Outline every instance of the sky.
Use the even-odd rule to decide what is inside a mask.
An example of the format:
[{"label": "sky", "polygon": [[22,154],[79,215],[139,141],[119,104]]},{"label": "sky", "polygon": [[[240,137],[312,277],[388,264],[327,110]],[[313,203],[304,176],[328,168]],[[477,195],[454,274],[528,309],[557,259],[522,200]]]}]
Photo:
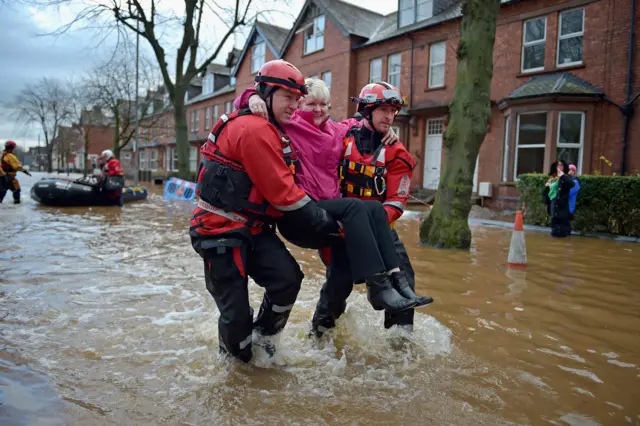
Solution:
[{"label": "sky", "polygon": [[[37,146],[40,129],[35,125],[27,126],[17,123],[12,105],[20,91],[27,85],[36,82],[44,77],[65,80],[80,78],[111,54],[117,43],[117,34],[109,33],[102,29],[91,29],[78,26],[61,35],[48,35],[73,18],[79,6],[39,9],[16,2],[0,2],[0,72],[0,142],[12,139],[25,149],[31,146]],[[263,8],[268,8],[269,12],[261,16],[260,20],[290,28],[304,4],[304,0],[262,0],[254,3]],[[207,17],[205,27],[207,36],[202,50],[205,54],[224,33],[225,28],[212,12]],[[390,0],[369,0],[366,7],[384,15],[397,9],[397,2]],[[240,32],[225,45],[216,62],[222,62],[234,44],[241,49],[251,27]],[[162,34],[162,42],[166,47],[167,52],[175,51],[180,33],[169,26]],[[158,0],[166,12],[181,16],[183,0]],[[155,61],[145,39],[141,39],[141,49]],[[360,6],[361,0],[343,0]],[[219,5],[232,0],[218,0]],[[82,2],[107,0],[76,0]]]}]

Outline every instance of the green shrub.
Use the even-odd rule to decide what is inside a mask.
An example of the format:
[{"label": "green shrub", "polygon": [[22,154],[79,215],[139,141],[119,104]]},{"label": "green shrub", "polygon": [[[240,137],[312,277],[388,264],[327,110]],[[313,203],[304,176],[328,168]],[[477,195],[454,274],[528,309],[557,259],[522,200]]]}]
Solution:
[{"label": "green shrub", "polygon": [[[640,236],[640,176],[599,176],[585,175],[579,177],[581,188],[577,195],[575,215],[572,225],[575,230],[585,234],[593,232]],[[525,223],[539,225],[548,225],[550,221],[547,215],[546,206],[542,201],[542,194],[548,176],[543,174],[527,174],[519,176],[517,186],[520,193],[520,202],[526,204]]]}]

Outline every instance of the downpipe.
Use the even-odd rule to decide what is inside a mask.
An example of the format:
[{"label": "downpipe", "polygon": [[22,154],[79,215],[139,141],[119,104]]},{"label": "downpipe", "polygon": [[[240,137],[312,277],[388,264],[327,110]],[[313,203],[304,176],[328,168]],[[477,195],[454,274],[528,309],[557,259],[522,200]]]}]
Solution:
[{"label": "downpipe", "polygon": [[626,88],[626,102],[623,108],[624,120],[624,133],[622,150],[621,175],[624,176],[627,170],[627,152],[629,135],[631,119],[634,114],[634,103],[638,96],[632,99],[633,67],[635,35],[635,22],[636,0],[632,0],[628,54],[628,64]]}]

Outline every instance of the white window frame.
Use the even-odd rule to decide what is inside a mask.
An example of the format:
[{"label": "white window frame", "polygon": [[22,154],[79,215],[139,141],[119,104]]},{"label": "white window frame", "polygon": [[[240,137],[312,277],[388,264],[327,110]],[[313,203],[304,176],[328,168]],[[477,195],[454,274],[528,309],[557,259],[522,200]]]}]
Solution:
[{"label": "white window frame", "polygon": [[[400,28],[405,27],[411,25],[416,22],[416,5],[415,0],[400,0],[398,6],[398,27]],[[402,12],[407,10],[411,10],[411,16],[409,20],[405,23],[401,22],[401,18]],[[403,1],[411,5],[401,9]]]},{"label": "white window frame", "polygon": [[[446,40],[438,43],[434,43],[430,45],[429,58],[429,64],[428,87],[431,88],[440,88],[445,87],[446,83]],[[443,71],[443,77],[442,84],[433,84],[433,69],[442,65]],[[433,60],[434,55],[433,54],[434,47],[438,47],[439,46],[443,46],[444,56],[442,62],[434,63]]]},{"label": "white window frame", "polygon": [[149,151],[149,166],[150,170],[155,171],[158,169],[158,151],[155,149],[153,149]]},{"label": "white window frame", "polygon": [[193,112],[195,112],[195,132],[199,132],[200,130],[200,125],[199,127],[200,119],[200,109],[197,109]]},{"label": "white window frame", "polygon": [[[522,39],[521,62],[521,72],[524,73],[534,72],[544,70],[544,58],[542,67],[533,68],[527,69],[524,68],[525,56],[525,48],[539,44],[543,44],[545,48],[545,54],[546,52],[546,45],[547,23],[547,17],[543,16],[530,19],[523,22],[522,31]],[[526,26],[528,22],[536,21],[541,19],[545,20],[544,21],[544,34],[542,39],[530,42],[526,42]]]},{"label": "white window frame", "polygon": [[148,151],[146,150],[142,150],[138,152],[139,158],[139,166],[140,170],[147,170],[148,168]]},{"label": "white window frame", "polygon": [[[401,53],[397,53],[389,56],[388,59],[388,73],[387,82],[392,85],[396,87],[400,88],[401,79],[402,57]],[[397,70],[392,70],[393,60],[395,58],[397,58]],[[397,77],[397,81],[395,84],[392,79]]]},{"label": "white window frame", "polygon": [[[369,76],[369,83],[374,83],[382,81],[382,58],[376,58],[371,60],[370,59]],[[379,74],[374,76],[373,72],[374,64],[379,64]]]},{"label": "white window frame", "polygon": [[[433,0],[416,0],[415,3],[415,22],[420,22],[429,19],[433,17]],[[426,3],[430,4],[429,14],[430,15],[422,18],[419,18],[418,14],[419,12],[419,6],[420,4],[424,4]]]},{"label": "white window frame", "polygon": [[330,91],[331,88],[332,80],[332,75],[331,71],[327,71],[322,74],[322,79],[325,83],[327,87]]},{"label": "white window frame", "polygon": [[266,49],[266,45],[264,41],[261,41],[253,45],[252,49],[251,60],[251,73],[257,73],[265,63]]},{"label": "white window frame", "polygon": [[206,94],[213,93],[214,83],[214,76],[211,72],[210,74],[206,75],[203,81],[203,94]]},{"label": "white window frame", "polygon": [[227,114],[231,112],[232,108],[232,103],[231,101],[227,101],[226,103],[225,101],[225,113]]},{"label": "white window frame", "polygon": [[[517,179],[517,169],[519,149],[519,141],[520,117],[524,115],[545,114],[545,119],[547,120],[545,123],[545,133],[549,130],[547,125],[548,123],[548,117],[549,111],[543,111],[538,111],[523,113],[518,113],[517,115],[515,148],[515,152],[513,170],[513,180],[516,181]],[[538,148],[542,148],[546,150],[546,136],[545,138],[545,143],[541,144],[528,145],[524,145],[521,149]]]},{"label": "white window frame", "polygon": [[503,161],[502,182],[508,182],[509,162],[509,151],[510,131],[511,117],[510,115],[505,118],[505,127],[504,144]]},{"label": "white window frame", "polygon": [[[556,52],[556,64],[558,68],[565,67],[580,65],[583,63],[582,57],[581,56],[581,60],[568,63],[559,64],[560,52],[560,41],[566,39],[582,36],[584,38],[582,39],[583,47],[582,55],[583,57],[584,51],[584,41],[585,19],[585,8],[583,7],[579,8],[567,10],[560,13],[558,19],[558,36]],[[581,10],[582,12],[582,31],[565,35],[561,35],[562,25],[562,18],[565,13],[576,12],[574,11]]]},{"label": "white window frame", "polygon": [[[304,31],[303,36],[304,36],[303,47],[304,55],[310,54],[324,49],[324,36],[326,28],[326,21],[324,15],[320,15],[314,19]],[[313,40],[313,48],[310,48],[309,40]],[[319,30],[320,25],[318,24],[322,21],[322,31]],[[309,29],[311,29],[311,32],[309,36]]]},{"label": "white window frame", "polygon": [[169,167],[170,171],[178,171],[178,162],[177,153],[178,151],[176,146],[170,148],[170,152]]},{"label": "white window frame", "polygon": [[210,107],[206,107],[205,110],[205,131],[209,130],[211,127],[211,109]]},{"label": "white window frame", "polygon": [[216,103],[213,107],[212,123],[214,123],[211,125],[215,125],[219,117],[219,105],[217,104]]},{"label": "white window frame", "polygon": [[[585,112],[581,111],[559,111],[558,116],[556,142],[556,153],[558,148],[579,148],[578,159],[578,164],[576,164],[578,174],[582,173],[583,154],[584,144],[585,125],[585,121],[586,117]],[[571,114],[575,115],[579,114],[581,117],[580,142],[576,144],[577,143],[560,143],[561,118],[563,114]]]},{"label": "white window frame", "polygon": [[195,131],[195,111],[193,110],[191,111],[190,112],[190,131],[193,132]]},{"label": "white window frame", "polygon": [[130,161],[131,159],[131,152],[124,152],[123,155],[123,159],[126,161]]},{"label": "white window frame", "polygon": [[[190,144],[189,151],[189,171],[192,172],[196,172],[198,167],[198,147],[191,145]],[[195,154],[195,159],[194,156],[191,154]]]}]

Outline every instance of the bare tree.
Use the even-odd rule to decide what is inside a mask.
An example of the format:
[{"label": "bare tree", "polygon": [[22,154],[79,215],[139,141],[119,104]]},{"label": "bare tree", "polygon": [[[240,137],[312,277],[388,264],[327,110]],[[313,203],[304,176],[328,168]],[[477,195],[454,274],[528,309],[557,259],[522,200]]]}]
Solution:
[{"label": "bare tree", "polygon": [[44,136],[47,155],[47,169],[49,173],[52,171],[52,154],[53,150],[52,142],[58,135],[58,130],[60,125],[68,121],[71,114],[71,97],[68,91],[60,81],[52,79],[43,78],[34,84],[27,85],[16,98],[14,106],[17,120],[25,125],[33,125],[40,126]]},{"label": "bare tree", "polygon": [[146,87],[147,96],[140,96],[136,88],[135,75],[135,59],[126,45],[104,63],[98,66],[89,74],[85,86],[88,97],[93,104],[102,106],[113,120],[114,131],[113,153],[119,159],[120,151],[128,145],[135,137],[136,109],[136,97],[138,97],[138,112],[141,128],[149,128],[156,125],[157,120],[149,117],[152,113],[156,112],[150,105],[155,107],[162,103],[156,96],[158,91],[152,89],[159,79],[152,64],[144,56],[140,58],[140,87]]},{"label": "bare tree", "polygon": [[[22,0],[55,7],[81,4],[85,6],[76,16],[72,22],[62,27],[58,32],[64,32],[77,23],[82,23],[91,28],[113,29],[114,25],[119,28],[124,28],[145,39],[152,50],[159,66],[164,86],[169,94],[173,106],[174,124],[178,153],[179,175],[185,179],[189,174],[189,147],[185,100],[185,94],[192,79],[203,72],[217,57],[231,36],[241,27],[246,25],[255,19],[256,15],[250,16],[253,0],[184,0],[180,4],[185,7],[179,17],[173,11],[161,13],[158,6],[167,7],[166,3],[156,0]],[[203,42],[211,31],[203,30],[211,15],[227,26],[224,33],[217,41],[217,46],[210,50],[204,49]],[[171,44],[167,43],[165,31],[174,24],[178,24],[168,31],[177,30],[179,42],[175,50],[175,55],[166,53],[168,49],[172,49]],[[175,66],[171,70],[168,64],[169,56],[175,56]],[[264,9],[265,0],[259,6],[261,14],[271,12]],[[287,3],[286,0],[275,0],[279,3]],[[224,7],[221,3],[229,5]]]}]

